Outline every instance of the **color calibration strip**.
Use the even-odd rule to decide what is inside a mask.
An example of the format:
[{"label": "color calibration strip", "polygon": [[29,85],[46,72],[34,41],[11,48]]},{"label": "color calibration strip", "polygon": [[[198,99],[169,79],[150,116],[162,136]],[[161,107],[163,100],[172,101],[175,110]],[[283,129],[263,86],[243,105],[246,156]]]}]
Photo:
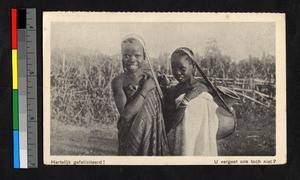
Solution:
[{"label": "color calibration strip", "polygon": [[11,9],[12,39],[12,61],[13,97],[13,138],[14,164],[14,168],[33,168],[37,167],[37,100],[37,95],[36,88],[37,90],[36,77],[36,16],[35,9]]}]

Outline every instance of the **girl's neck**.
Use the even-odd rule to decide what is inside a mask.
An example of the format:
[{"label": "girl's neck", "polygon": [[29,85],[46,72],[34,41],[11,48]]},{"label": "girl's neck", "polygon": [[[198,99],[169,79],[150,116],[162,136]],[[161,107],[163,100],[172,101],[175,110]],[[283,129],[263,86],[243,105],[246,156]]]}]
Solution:
[{"label": "girl's neck", "polygon": [[188,83],[188,85],[191,85],[197,82],[197,81],[194,76],[190,76],[192,77],[185,83]]},{"label": "girl's neck", "polygon": [[126,72],[129,76],[130,74],[135,76],[138,77],[142,75],[143,73],[142,67],[141,69],[140,67],[137,71],[133,72],[127,72],[129,71]]}]

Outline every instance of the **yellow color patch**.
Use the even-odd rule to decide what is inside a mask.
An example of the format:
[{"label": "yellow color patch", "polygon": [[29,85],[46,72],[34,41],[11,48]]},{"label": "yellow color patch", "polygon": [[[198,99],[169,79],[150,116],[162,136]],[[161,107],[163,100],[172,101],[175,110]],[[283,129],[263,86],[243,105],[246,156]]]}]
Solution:
[{"label": "yellow color patch", "polygon": [[17,51],[18,50],[14,49],[12,51],[12,88],[14,89],[18,89],[18,68],[17,55]]}]

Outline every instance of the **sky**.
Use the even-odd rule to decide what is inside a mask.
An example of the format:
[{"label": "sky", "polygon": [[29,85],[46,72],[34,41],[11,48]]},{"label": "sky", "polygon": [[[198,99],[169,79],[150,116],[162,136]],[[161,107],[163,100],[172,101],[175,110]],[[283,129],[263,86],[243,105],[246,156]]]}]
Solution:
[{"label": "sky", "polygon": [[114,55],[120,53],[120,46],[122,38],[128,34],[138,34],[145,40],[147,49],[150,57],[158,57],[160,53],[172,53],[176,48],[184,46],[192,49],[196,53],[203,54],[205,48],[210,40],[215,40],[223,55],[228,55],[235,61],[248,58],[250,55],[258,57],[262,56],[264,52],[271,55],[275,55],[275,24],[268,22],[225,22],[183,22],[165,23],[161,22],[157,23],[153,22],[149,23],[112,23],[86,22],[82,23],[74,22],[56,22],[51,24],[51,46],[52,50],[58,49],[62,51],[74,50],[88,52],[98,52],[107,55]]}]

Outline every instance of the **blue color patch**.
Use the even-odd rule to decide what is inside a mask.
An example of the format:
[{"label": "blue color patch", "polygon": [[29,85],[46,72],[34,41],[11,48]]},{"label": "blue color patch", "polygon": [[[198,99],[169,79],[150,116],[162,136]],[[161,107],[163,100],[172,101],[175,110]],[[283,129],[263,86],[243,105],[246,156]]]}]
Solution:
[{"label": "blue color patch", "polygon": [[19,130],[13,130],[13,156],[14,154],[13,161],[13,167],[16,168],[20,168],[20,161],[19,146]]}]

